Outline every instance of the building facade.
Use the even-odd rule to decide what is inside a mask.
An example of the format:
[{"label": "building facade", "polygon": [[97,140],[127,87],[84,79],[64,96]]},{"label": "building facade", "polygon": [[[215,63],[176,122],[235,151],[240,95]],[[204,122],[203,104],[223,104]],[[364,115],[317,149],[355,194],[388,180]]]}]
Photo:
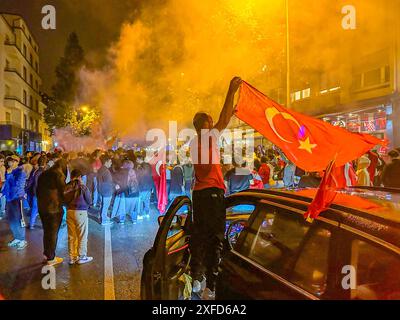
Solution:
[{"label": "building facade", "polygon": [[39,65],[39,49],[38,45],[22,17],[11,14],[0,13],[0,146],[1,150],[9,150],[21,153],[28,151],[39,151],[43,150],[43,134],[46,130],[46,126],[43,120],[43,111],[45,107],[41,102],[40,89],[41,85],[41,81]]},{"label": "building facade", "polygon": [[[290,33],[290,108],[299,112],[320,118],[334,125],[343,127],[353,132],[366,133],[389,140],[389,147],[379,149],[384,154],[391,148],[400,147],[400,22],[397,15],[400,10],[400,1],[387,0],[373,1],[353,0],[353,4],[356,9],[357,24],[355,29],[346,30],[341,27],[342,16],[339,10],[334,14],[319,14],[323,18],[329,16],[330,20],[320,22],[305,21],[301,14],[295,14],[300,10],[304,11],[306,7],[301,1],[298,8],[291,8]],[[271,98],[284,105],[288,105],[286,98],[286,78],[281,74],[286,72],[286,62],[283,58],[281,63],[271,67],[271,74],[266,75],[264,80],[256,79],[257,87]],[[256,133],[256,144],[269,145],[268,141]],[[239,120],[233,120],[230,127],[246,127]],[[336,9],[346,2],[336,0],[331,2]]]}]

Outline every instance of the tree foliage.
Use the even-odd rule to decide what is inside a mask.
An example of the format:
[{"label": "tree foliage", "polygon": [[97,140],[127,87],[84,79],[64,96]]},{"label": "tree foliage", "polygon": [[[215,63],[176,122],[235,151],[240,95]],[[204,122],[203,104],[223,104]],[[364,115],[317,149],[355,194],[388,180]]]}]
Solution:
[{"label": "tree foliage", "polygon": [[78,35],[74,32],[68,36],[63,58],[62,56],[55,70],[56,76],[56,82],[52,88],[52,99],[49,101],[46,109],[44,115],[45,120],[51,131],[56,128],[61,128],[68,125],[69,117],[73,112],[73,104],[77,94],[78,93],[79,81],[77,74],[81,67],[85,65],[84,51],[79,42]]}]

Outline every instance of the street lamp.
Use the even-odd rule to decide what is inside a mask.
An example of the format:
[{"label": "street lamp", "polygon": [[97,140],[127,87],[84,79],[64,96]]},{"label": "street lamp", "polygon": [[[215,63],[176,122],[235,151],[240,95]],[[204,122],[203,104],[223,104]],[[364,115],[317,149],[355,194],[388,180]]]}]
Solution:
[{"label": "street lamp", "polygon": [[286,103],[287,108],[290,108],[291,103],[290,86],[290,44],[289,39],[290,41],[289,33],[290,29],[289,28],[289,0],[285,0],[286,18],[286,63],[287,67],[286,76]]}]

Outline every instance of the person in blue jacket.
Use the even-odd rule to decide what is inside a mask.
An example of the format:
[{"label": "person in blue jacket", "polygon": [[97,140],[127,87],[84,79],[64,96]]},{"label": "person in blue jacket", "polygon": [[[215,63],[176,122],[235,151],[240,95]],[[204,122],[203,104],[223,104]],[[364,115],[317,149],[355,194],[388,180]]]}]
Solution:
[{"label": "person in blue jacket", "polygon": [[25,196],[25,185],[27,177],[23,169],[19,164],[20,160],[18,156],[12,155],[7,158],[8,169],[6,175],[6,179],[3,193],[6,199],[6,212],[11,231],[13,235],[14,239],[8,243],[8,247],[14,247],[20,250],[26,248],[27,242],[25,239],[25,223],[22,210],[22,202]]}]

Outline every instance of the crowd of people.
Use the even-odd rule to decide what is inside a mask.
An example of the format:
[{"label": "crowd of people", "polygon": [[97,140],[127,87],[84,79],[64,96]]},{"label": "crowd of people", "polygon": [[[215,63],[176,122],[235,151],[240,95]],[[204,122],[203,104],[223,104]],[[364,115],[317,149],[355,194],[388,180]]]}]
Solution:
[{"label": "crowd of people", "polygon": [[[166,197],[166,201],[169,205],[177,196],[184,195],[192,197],[193,220],[190,243],[191,259],[190,264],[193,294],[201,292],[205,281],[202,298],[215,299],[215,289],[224,238],[226,217],[225,196],[248,189],[281,188],[317,188],[325,172],[305,172],[292,163],[278,148],[257,147],[253,159],[230,164],[220,163],[219,135],[215,132],[222,132],[228,125],[233,113],[234,97],[243,81],[236,76],[231,81],[226,99],[216,125],[209,114],[200,111],[194,116],[193,122],[198,138],[191,141],[188,155],[180,164],[177,157],[171,157],[171,150],[167,150],[165,163],[159,160],[148,163],[145,150],[96,150],[92,153],[63,152],[59,150],[49,153],[39,153],[27,152],[21,159],[16,153],[0,152],[0,220],[6,215],[13,238],[7,245],[21,251],[28,246],[25,236],[26,228],[34,229],[39,215],[43,229],[43,240],[45,263],[51,266],[62,263],[63,259],[55,256],[59,230],[64,220],[68,228],[69,264],[83,264],[93,261],[87,251],[88,225],[88,213],[94,211],[101,226],[108,226],[114,223],[125,224],[128,216],[134,225],[138,220],[149,217],[151,203]],[[370,152],[358,159],[334,170],[338,187],[360,186],[367,187],[374,186],[390,188],[400,188],[400,147],[388,152],[388,157],[384,159],[376,152]],[[189,159],[199,159],[199,152],[218,161],[193,163]],[[210,144],[202,144],[203,139]]]},{"label": "crowd of people", "polygon": [[[55,151],[50,153],[39,153],[27,152],[22,158],[15,153],[4,151],[0,153],[0,170],[1,198],[0,220],[6,216],[13,238],[7,245],[22,251],[28,244],[25,237],[26,229],[34,230],[39,216],[43,229],[43,238],[44,254],[47,264],[55,266],[64,260],[56,256],[56,249],[59,230],[62,225],[68,225],[68,245],[71,264],[82,264],[92,261],[93,258],[87,255],[88,221],[89,212],[98,217],[98,222],[104,226],[116,223],[124,224],[128,216],[134,224],[145,218],[149,218],[151,202],[155,194],[152,166],[146,162],[144,152],[120,149],[106,151],[96,150],[90,154],[83,153]],[[168,185],[171,196],[180,195],[190,189],[190,181],[186,185],[179,183],[180,190],[176,181],[178,175],[183,180],[194,172],[187,172],[188,165],[169,167]]]},{"label": "crowd of people", "polygon": [[[248,189],[291,188],[317,188],[320,184],[324,172],[306,172],[289,161],[281,151],[275,148],[267,149],[262,147],[258,147],[253,159],[251,167],[247,166],[246,162],[239,164],[223,165],[223,171],[227,195]],[[343,167],[343,176],[345,179],[344,184],[340,187],[354,187],[358,186],[365,187],[373,187],[400,188],[400,147],[389,152],[386,161],[375,151],[370,152]]]},{"label": "crowd of people", "polygon": [[[156,201],[157,196],[153,176],[159,167],[153,168],[145,159],[145,152],[121,149],[107,151],[95,150],[92,154],[56,151],[51,153],[38,153],[28,152],[21,158],[13,153],[1,152],[0,157],[0,175],[1,193],[0,220],[7,214],[8,222],[14,238],[8,245],[22,251],[26,247],[25,228],[34,229],[39,215],[44,229],[44,253],[49,264],[60,263],[55,253],[59,228],[63,223],[68,225],[70,258],[72,262],[84,263],[92,258],[87,256],[88,210],[97,213],[99,223],[104,226],[115,223],[124,224],[128,216],[134,225],[139,220],[149,217],[151,201]],[[278,188],[315,188],[319,186],[323,173],[315,172],[305,172],[291,163],[278,148],[266,149],[260,146],[256,150],[251,166],[245,161],[239,164],[222,164],[222,169],[226,195],[249,189]],[[389,151],[387,164],[376,152],[371,152],[346,166],[347,186],[382,186],[392,188],[400,188],[400,148]],[[168,204],[181,194],[191,197],[193,184],[195,179],[194,167],[189,157],[182,163],[166,160],[166,180]]]}]

